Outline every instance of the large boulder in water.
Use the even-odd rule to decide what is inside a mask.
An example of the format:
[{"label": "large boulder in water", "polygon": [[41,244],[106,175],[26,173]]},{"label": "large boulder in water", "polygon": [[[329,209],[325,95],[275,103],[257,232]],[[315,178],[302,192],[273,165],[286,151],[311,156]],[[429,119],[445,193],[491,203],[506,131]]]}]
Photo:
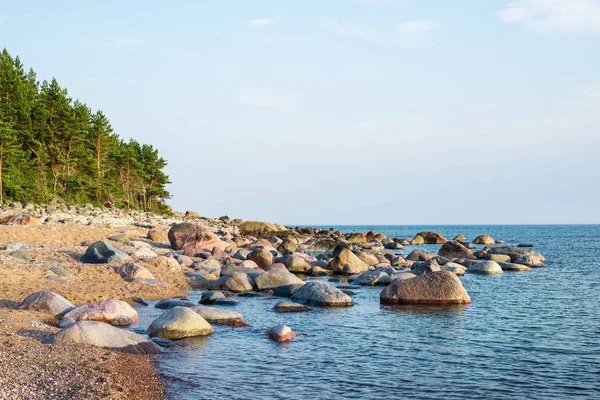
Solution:
[{"label": "large boulder in water", "polygon": [[458,278],[454,273],[445,271],[438,271],[409,279],[396,281],[384,288],[380,295],[380,302],[383,304],[414,304],[437,305],[467,304],[471,303],[471,299]]},{"label": "large boulder in water", "polygon": [[500,247],[493,247],[488,250],[488,253],[495,254],[504,254],[510,256],[511,262],[515,263],[521,257],[529,255],[534,256],[540,260],[543,264],[545,262],[545,258],[540,254],[534,251],[524,249],[510,246],[504,246]]},{"label": "large boulder in water", "polygon": [[281,225],[272,223],[257,221],[246,221],[239,225],[239,230],[241,235],[260,236],[265,236],[282,232],[289,231],[286,227]]},{"label": "large boulder in water", "polygon": [[138,321],[139,317],[138,313],[128,304],[120,300],[109,300],[101,302],[88,304],[79,306],[73,309],[64,315],[64,318],[71,318],[76,321],[99,321],[118,326],[123,326],[130,325]]},{"label": "large boulder in water", "polygon": [[17,212],[13,213],[0,217],[0,224],[5,225],[11,225],[32,226],[36,226],[41,225],[41,222],[29,214],[24,212]]},{"label": "large boulder in water", "polygon": [[503,271],[499,264],[493,261],[484,261],[478,262],[468,267],[467,272],[470,273],[475,273],[489,275],[493,275],[502,274]]},{"label": "large boulder in water", "polygon": [[44,312],[59,317],[71,310],[75,308],[75,306],[62,296],[49,290],[45,290],[39,292],[33,293],[26,297],[22,303],[18,307],[19,310],[31,310]]},{"label": "large boulder in water", "polygon": [[352,267],[352,271],[355,273],[363,273],[369,271],[369,266],[365,263],[349,249],[345,248],[340,251],[330,263],[331,270],[335,272],[344,272],[344,267],[348,266]]},{"label": "large boulder in water", "polygon": [[473,259],[475,258],[471,250],[466,247],[457,241],[448,241],[442,245],[438,251],[438,255],[443,257],[450,258],[460,258]]},{"label": "large boulder in water", "polygon": [[268,271],[261,274],[255,278],[255,283],[258,290],[263,290],[275,288],[279,286],[296,284],[299,285],[305,284],[302,280],[293,274],[285,270],[273,269]]},{"label": "large boulder in water", "polygon": [[161,352],[160,347],[146,338],[133,332],[123,329],[117,328],[102,322],[88,321],[74,323],[59,331],[50,337],[49,342],[58,345],[82,345],[109,348],[128,353],[139,354],[157,354]]},{"label": "large boulder in water", "polygon": [[362,274],[352,281],[353,285],[370,286],[383,285],[388,284],[391,280],[389,274],[379,269],[373,270]]},{"label": "large boulder in water", "polygon": [[189,308],[183,307],[175,307],[166,311],[152,322],[148,329],[148,335],[151,337],[159,337],[172,340],[181,339],[188,337],[211,335],[214,331],[211,325],[201,316],[196,312]]},{"label": "large boulder in water", "polygon": [[214,324],[226,324],[232,321],[244,321],[242,314],[234,311],[228,310],[222,308],[203,306],[195,306],[190,309],[202,316],[208,323]]},{"label": "large boulder in water", "polygon": [[490,244],[494,244],[496,243],[494,239],[491,236],[487,235],[480,235],[476,237],[473,242],[475,244],[482,244],[486,245]]},{"label": "large boulder in water", "polygon": [[426,231],[422,232],[420,232],[413,238],[413,242],[415,241],[420,242],[419,238],[420,236],[423,240],[423,244],[444,244],[447,240],[444,236],[436,232],[433,232]]},{"label": "large boulder in water", "polygon": [[191,223],[186,222],[175,225],[171,228],[168,233],[169,242],[174,250],[183,250],[186,255],[192,256],[205,250],[207,251],[211,251],[216,247],[223,249],[227,247],[227,243],[220,240],[218,236],[205,227]]},{"label": "large boulder in water", "polygon": [[353,303],[351,298],[340,290],[321,281],[312,281],[305,284],[294,292],[291,297],[291,300],[311,306],[334,307],[345,307],[352,306]]},{"label": "large boulder in water", "polygon": [[412,267],[410,272],[418,276],[435,272],[442,270],[439,265],[435,259],[428,261],[421,261],[413,263]]},{"label": "large boulder in water", "polygon": [[103,263],[116,264],[121,263],[129,259],[130,259],[129,255],[124,251],[116,247],[107,241],[97,241],[88,247],[81,260],[84,263],[99,264]]}]

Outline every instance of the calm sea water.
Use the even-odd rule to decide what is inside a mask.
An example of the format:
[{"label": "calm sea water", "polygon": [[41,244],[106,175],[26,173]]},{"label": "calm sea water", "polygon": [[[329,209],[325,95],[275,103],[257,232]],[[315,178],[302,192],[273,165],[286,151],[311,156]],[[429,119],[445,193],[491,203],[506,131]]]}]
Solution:
[{"label": "calm sea water", "polygon": [[[528,242],[546,257],[547,267],[525,272],[507,272],[500,276],[467,275],[460,279],[472,298],[471,306],[459,308],[437,308],[416,307],[393,309],[379,305],[380,288],[360,288],[354,298],[355,306],[343,309],[317,309],[308,313],[277,314],[271,309],[279,298],[240,298],[241,304],[233,309],[242,313],[252,328],[233,328],[215,325],[215,333],[210,337],[184,341],[184,346],[172,349],[158,358],[158,367],[167,385],[168,397],[174,399],[396,399],[407,398],[430,399],[465,399],[469,398],[510,399],[600,398],[600,226],[346,226],[337,228],[344,232],[376,230],[392,237],[410,237],[422,230],[438,231],[450,239],[460,232],[470,239],[484,232],[512,244]],[[304,334],[286,345],[269,341],[264,331],[281,322]],[[142,326],[146,326],[162,311],[148,307],[140,309]],[[439,246],[427,245],[420,248],[436,251]],[[412,250],[408,245],[400,254],[406,254]]]}]

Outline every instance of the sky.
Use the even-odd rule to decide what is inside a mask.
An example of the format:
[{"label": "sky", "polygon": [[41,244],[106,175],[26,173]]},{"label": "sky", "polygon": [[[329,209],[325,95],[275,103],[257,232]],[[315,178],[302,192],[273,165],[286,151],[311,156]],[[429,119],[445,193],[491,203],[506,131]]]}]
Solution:
[{"label": "sky", "polygon": [[0,44],[36,71],[40,80],[55,78],[69,90],[69,95],[105,112],[118,135],[153,144],[168,161],[172,207],[179,210],[194,210],[205,216],[264,220],[288,224],[449,224],[600,223],[600,0],[353,0],[85,1],[33,1],[0,0]]}]

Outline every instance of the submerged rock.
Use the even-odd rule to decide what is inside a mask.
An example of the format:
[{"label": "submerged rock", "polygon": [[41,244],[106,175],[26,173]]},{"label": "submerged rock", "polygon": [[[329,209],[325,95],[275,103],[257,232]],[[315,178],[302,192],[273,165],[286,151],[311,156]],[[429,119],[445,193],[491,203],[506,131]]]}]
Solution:
[{"label": "submerged rock", "polygon": [[285,325],[280,324],[274,327],[267,331],[267,334],[271,340],[279,342],[283,342],[292,340],[296,336],[292,329]]},{"label": "submerged rock", "polygon": [[313,310],[309,307],[305,305],[297,303],[286,301],[281,301],[276,304],[273,308],[276,312],[282,313],[293,312],[303,312],[309,311]]},{"label": "submerged rock", "polygon": [[161,350],[159,346],[146,338],[133,332],[126,330],[117,328],[102,322],[90,321],[74,322],[50,337],[49,342],[54,344],[63,345],[83,345],[114,349],[123,352],[137,354],[159,354]]},{"label": "submerged rock", "polygon": [[172,340],[181,339],[188,337],[211,335],[214,331],[212,327],[201,315],[189,308],[183,307],[175,307],[166,311],[152,322],[148,329],[148,335],[151,337],[159,337]]},{"label": "submerged rock", "polygon": [[380,302],[383,304],[413,304],[436,305],[466,304],[471,303],[471,299],[460,281],[455,274],[447,271],[438,271],[409,279],[396,281],[384,288],[380,295]]}]

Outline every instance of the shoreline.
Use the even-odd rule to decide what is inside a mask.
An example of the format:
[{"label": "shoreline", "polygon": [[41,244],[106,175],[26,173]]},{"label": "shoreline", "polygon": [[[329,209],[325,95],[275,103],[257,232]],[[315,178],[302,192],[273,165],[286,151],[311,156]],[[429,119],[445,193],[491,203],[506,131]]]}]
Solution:
[{"label": "shoreline", "polygon": [[[234,293],[253,292],[273,293],[278,288],[288,286],[288,297],[303,284],[315,280],[348,280],[360,285],[386,287],[382,294],[402,282],[437,271],[454,286],[453,298],[424,298],[414,300],[412,304],[464,304],[472,302],[456,276],[487,256],[485,249],[474,253],[456,239],[449,240],[434,232],[421,232],[411,239],[391,238],[374,231],[344,233],[316,228],[292,228],[265,222],[204,218],[192,212],[169,217],[134,211],[100,210],[88,206],[63,208],[49,215],[41,208],[30,208],[26,214],[20,210],[8,210],[10,214],[21,214],[24,225],[0,225],[0,354],[0,398],[43,398],[50,394],[55,398],[120,398],[153,399],[166,397],[165,385],[158,373],[154,356],[128,354],[104,347],[46,344],[59,330],[59,318],[36,311],[16,309],[28,295],[48,290],[60,295],[75,306],[114,300],[135,304],[134,297],[151,300],[170,299],[187,295],[190,290],[205,289],[220,291],[230,298]],[[94,257],[101,255],[89,252],[101,241],[115,247],[127,259],[106,263],[81,262],[90,254]],[[326,294],[331,298],[319,300],[318,306],[343,307],[352,306],[352,292],[341,287]],[[448,257],[416,250],[404,257],[399,252],[405,245],[441,244],[450,244]],[[391,292],[388,299],[381,298],[382,303],[403,303]],[[482,234],[488,245],[502,243]],[[135,268],[123,271],[126,263],[135,263]],[[312,286],[318,291],[328,285]],[[269,283],[274,277],[278,284]],[[455,264],[460,261],[468,267]]]}]

